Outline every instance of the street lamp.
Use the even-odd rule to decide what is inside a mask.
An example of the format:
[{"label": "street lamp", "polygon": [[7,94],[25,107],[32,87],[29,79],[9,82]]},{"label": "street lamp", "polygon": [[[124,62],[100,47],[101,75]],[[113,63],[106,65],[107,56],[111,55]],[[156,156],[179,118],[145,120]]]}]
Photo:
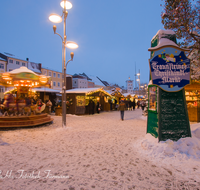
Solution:
[{"label": "street lamp", "polygon": [[140,93],[140,69],[138,74],[137,72],[138,79],[137,79],[139,86],[139,95]]},{"label": "street lamp", "polygon": [[62,22],[62,17],[64,18],[64,36],[63,38],[60,34],[56,33],[56,25],[53,26],[53,28],[54,34],[55,34],[59,35],[62,41],[62,71],[63,75],[62,88],[62,125],[65,129],[66,125],[66,68],[68,63],[73,60],[74,55],[73,51],[71,54],[71,58],[66,64],[66,47],[73,49],[79,48],[78,47],[78,46],[75,42],[69,41],[67,41],[66,30],[66,21],[68,14],[68,13],[67,9],[71,9],[72,8],[72,4],[68,1],[66,0],[62,0],[60,4],[63,9],[62,16],[55,14],[51,14],[49,17],[49,19],[51,22],[58,23]]}]

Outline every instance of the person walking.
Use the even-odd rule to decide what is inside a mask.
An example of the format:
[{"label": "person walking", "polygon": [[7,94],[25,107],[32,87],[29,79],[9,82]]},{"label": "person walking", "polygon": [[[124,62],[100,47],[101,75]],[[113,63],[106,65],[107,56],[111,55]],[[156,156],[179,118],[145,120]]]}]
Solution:
[{"label": "person walking", "polygon": [[141,104],[142,110],[143,112],[145,107],[145,102],[143,100]]},{"label": "person walking", "polygon": [[97,103],[96,110],[98,114],[100,113],[101,109],[101,103],[100,105],[99,100]]},{"label": "person walking", "polygon": [[135,100],[135,98],[132,103],[133,110],[135,110],[135,104],[136,106]]},{"label": "person walking", "polygon": [[52,101],[51,103],[50,98],[47,103],[47,105],[49,109],[48,112],[49,110],[49,114],[51,114]]},{"label": "person walking", "polygon": [[122,99],[119,105],[119,108],[122,122],[124,119],[124,113],[126,106],[123,100]]}]

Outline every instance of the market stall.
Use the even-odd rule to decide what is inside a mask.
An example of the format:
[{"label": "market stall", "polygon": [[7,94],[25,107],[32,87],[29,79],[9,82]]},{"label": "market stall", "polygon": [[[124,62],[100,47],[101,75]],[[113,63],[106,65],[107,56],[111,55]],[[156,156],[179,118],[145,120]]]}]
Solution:
[{"label": "market stall", "polygon": [[97,107],[98,103],[100,106],[101,111],[109,111],[110,109],[109,101],[108,101],[111,96],[110,94],[101,88],[76,88],[78,89],[74,89],[68,90],[66,92],[66,99],[67,113],[70,114],[74,114],[78,115],[89,114],[89,103],[92,102],[93,102],[94,108],[94,113],[98,112]]},{"label": "market stall", "polygon": [[193,83],[184,87],[185,91],[185,92],[187,107],[189,119],[189,121],[196,122],[200,122],[200,84],[198,83]]}]

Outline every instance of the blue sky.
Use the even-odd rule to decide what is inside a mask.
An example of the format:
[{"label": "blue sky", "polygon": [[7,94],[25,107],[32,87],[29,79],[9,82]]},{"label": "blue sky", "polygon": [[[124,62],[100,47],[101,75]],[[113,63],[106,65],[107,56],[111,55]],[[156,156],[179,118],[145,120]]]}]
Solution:
[{"label": "blue sky", "polygon": [[[152,37],[156,34],[159,29],[163,29],[161,22],[162,0],[139,0],[127,0],[123,1],[117,0],[69,0],[73,5],[72,9],[68,10],[67,27],[67,37],[69,41],[76,41],[80,47],[74,51],[74,61],[69,63],[67,67],[67,74],[72,74],[84,72],[89,75],[97,76],[103,80],[125,86],[125,82],[129,77],[135,81],[135,63],[138,72],[140,68],[141,78],[141,82],[148,82],[149,78],[149,63],[150,53],[148,50]],[[5,0],[1,2],[0,13],[1,20],[0,53],[6,52],[11,53],[24,60],[28,57],[31,62],[41,63],[45,67],[59,71],[62,71],[62,43],[60,37],[54,34],[52,29],[53,25],[48,18],[51,13],[63,14],[60,5],[60,0]],[[57,32],[63,36],[63,23],[57,24]],[[67,48],[67,59],[68,61],[71,50]]]}]

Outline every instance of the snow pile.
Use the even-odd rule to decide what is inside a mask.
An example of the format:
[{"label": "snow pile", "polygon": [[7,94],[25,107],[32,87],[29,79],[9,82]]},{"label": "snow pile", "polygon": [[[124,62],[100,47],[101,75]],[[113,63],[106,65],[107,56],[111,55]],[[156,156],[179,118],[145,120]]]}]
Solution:
[{"label": "snow pile", "polygon": [[153,137],[151,134],[146,134],[143,139],[141,139],[134,145],[137,149],[137,151],[145,157],[154,162],[158,165],[162,167],[167,167],[172,166],[176,174],[179,170],[183,171],[178,175],[183,175],[183,173],[192,174],[189,176],[193,176],[194,179],[198,179],[196,178],[200,173],[196,170],[200,169],[200,125],[199,123],[197,124],[191,125],[192,133],[192,137],[182,138],[177,141],[167,140],[158,142],[158,138]]},{"label": "snow pile", "polygon": [[146,134],[144,140],[142,140],[141,145],[144,150],[147,150],[149,155],[154,157],[158,157],[158,156],[162,158],[167,156],[168,157],[177,157],[180,159],[188,159],[192,158],[197,160],[200,159],[200,126],[199,128],[192,132],[192,137],[182,138],[177,141],[178,142],[170,140],[162,141],[158,143],[158,139],[153,137],[151,134]]}]

